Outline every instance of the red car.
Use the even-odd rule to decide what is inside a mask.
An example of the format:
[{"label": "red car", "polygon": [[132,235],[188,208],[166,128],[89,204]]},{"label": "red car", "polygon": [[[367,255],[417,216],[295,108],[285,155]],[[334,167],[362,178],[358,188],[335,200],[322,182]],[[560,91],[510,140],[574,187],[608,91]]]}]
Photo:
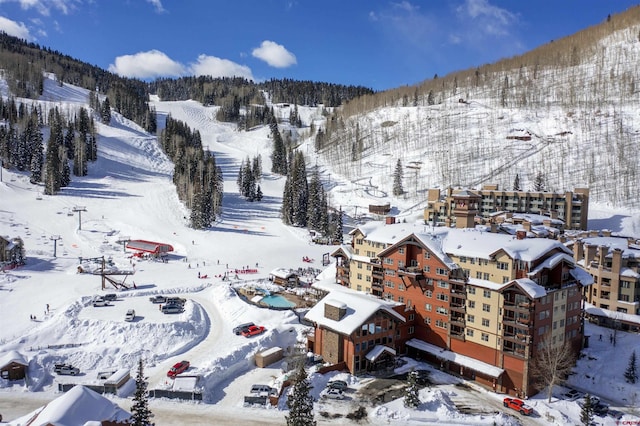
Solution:
[{"label": "red car", "polygon": [[189,361],[184,360],[178,363],[177,363],[167,372],[167,376],[173,378],[188,369],[190,365]]},{"label": "red car", "polygon": [[529,406],[519,399],[512,398],[506,397],[508,398],[504,398],[503,403],[504,407],[508,407],[517,411],[524,415],[531,415],[533,412],[533,407]]},{"label": "red car", "polygon": [[242,334],[244,337],[248,337],[261,334],[265,331],[265,327],[263,326],[252,325],[243,330],[242,329]]}]

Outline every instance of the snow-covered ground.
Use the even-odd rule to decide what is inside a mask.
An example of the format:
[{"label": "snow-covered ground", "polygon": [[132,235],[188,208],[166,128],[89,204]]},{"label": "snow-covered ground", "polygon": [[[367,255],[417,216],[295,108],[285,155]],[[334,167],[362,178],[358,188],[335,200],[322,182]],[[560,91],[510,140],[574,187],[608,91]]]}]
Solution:
[{"label": "snow-covered ground", "polygon": [[[264,309],[249,304],[238,298],[235,289],[248,284],[266,288],[268,274],[276,268],[323,268],[319,260],[333,248],[313,244],[307,230],[283,226],[278,215],[284,179],[270,174],[268,127],[240,133],[232,125],[215,121],[215,107],[204,107],[195,102],[153,102],[160,116],[169,114],[201,132],[203,145],[213,151],[226,179],[222,218],[209,230],[197,231],[187,227],[187,211],[179,204],[171,179],[172,165],[157,146],[156,139],[115,113],[110,126],[99,125],[99,160],[89,166],[89,177],[75,178],[58,196],[47,196],[29,182],[27,175],[3,169],[0,185],[0,235],[23,238],[28,258],[26,266],[0,274],[0,355],[16,349],[28,359],[30,378],[25,384],[0,381],[0,411],[5,421],[16,419],[58,396],[58,383],[98,383],[97,372],[134,367],[142,357],[150,388],[169,388],[173,383],[165,374],[176,361],[189,360],[191,365],[186,374],[201,376],[197,386],[205,394],[203,403],[151,400],[157,424],[211,424],[212,415],[222,424],[237,424],[239,419],[256,424],[281,424],[286,413],[285,397],[272,409],[243,407],[243,398],[254,383],[276,386],[285,379],[278,363],[266,369],[256,368],[252,357],[259,351],[278,345],[288,351],[304,338],[305,327],[294,312]],[[415,410],[404,409],[401,399],[367,409],[370,424],[518,424],[567,424],[579,422],[578,404],[555,399],[547,405],[542,394],[531,399],[537,416],[519,420],[501,409],[501,397],[479,389],[456,386],[457,379],[433,370],[433,380],[444,385],[421,391],[422,406]],[[639,335],[619,333],[617,347],[593,338],[569,383],[599,395],[619,407],[637,405],[640,386],[626,384],[622,375],[632,350],[640,346]],[[342,424],[345,417],[324,418],[320,412],[345,414],[358,408],[358,392],[370,380],[333,372],[324,376],[314,373],[311,377],[319,423]],[[264,201],[251,203],[240,198],[235,181],[241,160],[260,154],[265,175],[261,183]],[[77,271],[80,264],[91,270],[85,259],[104,257],[121,269],[136,273],[125,278],[131,290],[102,289],[101,276]],[[132,258],[119,242],[130,238],[165,242],[175,247],[166,263]],[[594,216],[600,227],[635,236],[640,235],[640,214],[602,211]],[[46,81],[46,98],[71,100],[60,105],[70,111],[87,97],[87,91]],[[179,296],[187,300],[183,314],[165,315],[148,298],[159,294]],[[343,189],[330,195],[332,205],[347,207],[368,204],[367,191]],[[351,389],[343,401],[328,401],[320,395],[327,382],[335,377],[349,381]],[[267,327],[264,334],[250,338],[234,335],[233,326],[250,321]],[[409,200],[398,200],[397,214],[407,220],[419,220],[422,211]],[[53,374],[53,363],[69,362],[81,369],[81,375],[73,378]],[[107,307],[94,307],[91,302],[95,295],[114,292],[119,297]],[[129,383],[114,401],[129,411],[133,387]],[[321,119],[317,109],[299,108],[305,122]],[[232,274],[232,281],[223,281],[224,272],[257,268],[256,274]],[[481,408],[467,415],[455,406],[460,403]],[[137,312],[134,322],[123,321],[129,308]],[[609,333],[587,325],[592,336]],[[315,260],[312,264],[302,261],[304,255]],[[628,413],[622,420],[639,421]],[[614,418],[597,420],[614,425]]]}]

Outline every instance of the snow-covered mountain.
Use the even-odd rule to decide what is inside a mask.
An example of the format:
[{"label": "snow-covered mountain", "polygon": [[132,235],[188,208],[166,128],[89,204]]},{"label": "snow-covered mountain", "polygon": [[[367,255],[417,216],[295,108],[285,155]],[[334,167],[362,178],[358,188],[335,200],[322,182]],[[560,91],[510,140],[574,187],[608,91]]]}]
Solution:
[{"label": "snow-covered mountain", "polygon": [[546,177],[546,189],[560,192],[580,187],[590,187],[592,201],[616,207],[640,209],[640,153],[640,95],[637,65],[640,61],[640,8],[636,7],[599,25],[561,40],[553,41],[524,55],[426,81],[422,84],[355,99],[339,110],[328,124],[328,137],[316,147],[326,163],[344,180],[352,182],[370,182],[380,194],[391,194],[394,168],[399,158],[405,168],[404,179],[405,198],[421,203],[428,188],[452,186],[476,187],[495,182],[505,189],[511,189],[517,173],[524,190],[532,189],[535,176],[541,172]]}]

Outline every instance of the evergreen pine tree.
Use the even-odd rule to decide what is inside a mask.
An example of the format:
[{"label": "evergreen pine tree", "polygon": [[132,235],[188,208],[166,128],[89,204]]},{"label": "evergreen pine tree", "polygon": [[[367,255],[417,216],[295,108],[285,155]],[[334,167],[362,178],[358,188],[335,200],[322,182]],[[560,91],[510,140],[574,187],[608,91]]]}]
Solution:
[{"label": "evergreen pine tree", "polygon": [[402,160],[398,159],[394,173],[393,186],[392,192],[394,196],[399,196],[404,194],[403,183],[402,185],[403,175],[403,171],[401,161]]},{"label": "evergreen pine tree", "polygon": [[109,99],[107,96],[102,104],[100,114],[102,123],[106,125],[110,124],[111,116],[111,109]]},{"label": "evergreen pine tree", "polygon": [[272,172],[278,174],[282,175],[286,175],[288,170],[287,163],[287,154],[285,145],[281,135],[278,129],[277,123],[273,117],[270,126],[271,134],[273,141],[273,150],[271,155],[272,163]]},{"label": "evergreen pine tree", "polygon": [[132,426],[147,426],[151,425],[150,419],[152,414],[148,406],[148,402],[147,385],[148,387],[147,379],[144,374],[143,360],[139,359],[137,374],[135,379],[136,387],[133,399],[134,403],[131,408],[132,416]]},{"label": "evergreen pine tree", "polygon": [[340,207],[339,212],[334,213],[332,242],[342,244],[343,242],[343,213]]},{"label": "evergreen pine tree", "polygon": [[310,393],[311,386],[307,378],[307,374],[304,367],[304,363],[300,363],[297,371],[293,388],[287,399],[287,405],[289,409],[289,415],[285,417],[287,426],[316,426],[313,413],[313,399]]},{"label": "evergreen pine tree", "polygon": [[591,398],[590,394],[586,394],[584,398],[584,403],[582,407],[580,415],[580,419],[583,425],[589,426],[593,423],[594,415],[594,409],[593,402]]},{"label": "evergreen pine tree", "polygon": [[624,374],[625,380],[629,383],[635,384],[638,380],[638,373],[636,363],[636,354],[634,349],[630,357],[628,366]]},{"label": "evergreen pine tree", "polygon": [[537,173],[537,174],[534,181],[534,188],[533,188],[535,192],[541,192],[545,191],[545,179],[544,175],[541,171]]},{"label": "evergreen pine tree", "polygon": [[261,191],[260,185],[257,185],[256,190],[256,195],[255,197],[256,201],[261,201],[263,197],[262,189]]},{"label": "evergreen pine tree", "polygon": [[417,379],[418,373],[412,370],[408,373],[407,378],[407,386],[405,389],[404,402],[404,406],[408,408],[416,408],[420,405],[419,392],[419,388],[417,383]]},{"label": "evergreen pine tree", "polygon": [[521,187],[519,175],[520,174],[516,174],[513,184],[513,190],[516,191],[521,191]]},{"label": "evergreen pine tree", "polygon": [[44,150],[42,144],[39,144],[34,146],[34,151],[32,154],[30,168],[31,175],[30,177],[30,181],[33,185],[42,181],[42,172],[44,160]]}]

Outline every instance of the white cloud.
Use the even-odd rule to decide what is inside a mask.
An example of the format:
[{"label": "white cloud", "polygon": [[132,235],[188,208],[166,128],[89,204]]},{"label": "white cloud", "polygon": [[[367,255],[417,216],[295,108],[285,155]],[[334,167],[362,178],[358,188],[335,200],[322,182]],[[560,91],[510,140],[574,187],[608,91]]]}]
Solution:
[{"label": "white cloud", "polygon": [[51,9],[56,9],[64,14],[68,14],[70,10],[74,8],[76,4],[81,2],[81,0],[0,0],[0,4],[12,2],[19,4],[22,9],[26,10],[31,9],[35,9],[42,15],[49,16]]},{"label": "white cloud", "polygon": [[465,20],[469,18],[476,24],[475,28],[483,33],[496,36],[503,36],[509,34],[511,26],[517,22],[517,15],[505,9],[492,5],[486,0],[466,0],[464,4],[456,9],[458,16]]},{"label": "white cloud", "polygon": [[29,30],[24,23],[11,20],[4,17],[0,16],[0,31],[3,31],[9,35],[17,37],[32,42],[33,38]]},{"label": "white cloud", "polygon": [[134,78],[142,78],[140,79],[159,77],[177,77],[185,74],[185,67],[181,64],[173,60],[161,51],[155,50],[145,52],[141,52],[131,55],[118,56],[115,60],[115,64],[109,65],[109,71],[124,76]]},{"label": "white cloud", "polygon": [[153,5],[157,13],[162,13],[166,12],[166,11],[163,6],[161,0],[146,0]]},{"label": "white cloud", "polygon": [[241,65],[229,60],[202,54],[198,56],[197,62],[190,64],[190,69],[193,75],[197,76],[204,75],[209,75],[213,77],[243,77],[249,80],[254,80],[251,69],[247,66]]},{"label": "white cloud", "polygon": [[272,41],[264,40],[260,46],[252,51],[253,56],[264,61],[270,66],[278,68],[285,68],[297,63],[296,57],[283,46]]}]

